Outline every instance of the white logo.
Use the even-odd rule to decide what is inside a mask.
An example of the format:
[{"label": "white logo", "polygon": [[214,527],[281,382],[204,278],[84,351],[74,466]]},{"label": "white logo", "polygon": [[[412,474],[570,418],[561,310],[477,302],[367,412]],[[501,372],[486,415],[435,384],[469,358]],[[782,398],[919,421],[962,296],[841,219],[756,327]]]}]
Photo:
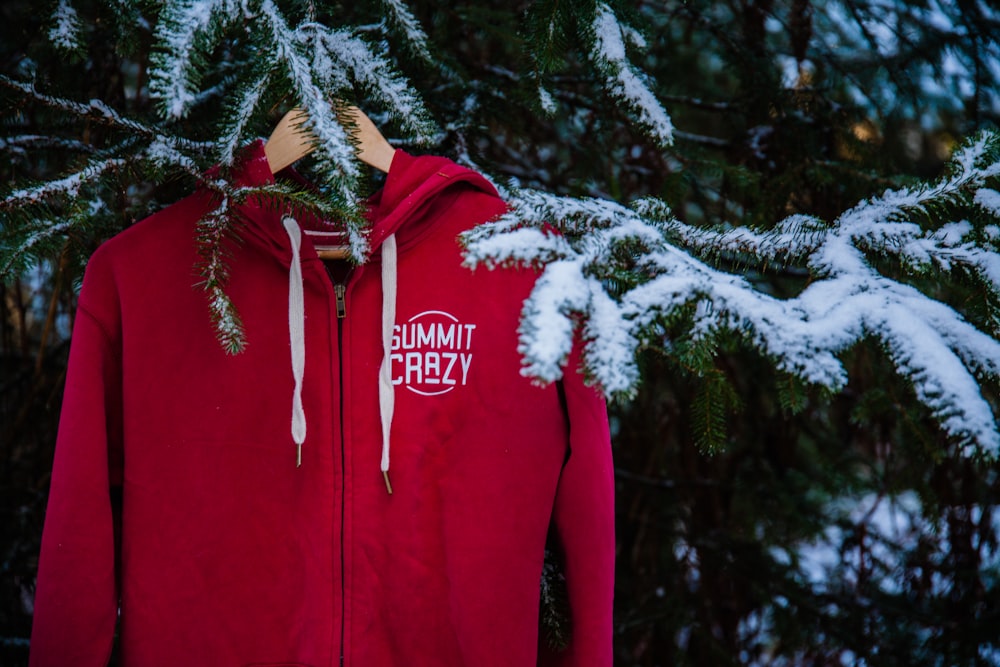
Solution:
[{"label": "white logo", "polygon": [[430,310],[414,315],[406,323],[394,325],[391,344],[392,380],[393,385],[403,385],[412,392],[426,396],[441,395],[467,383],[473,355],[471,350],[475,324],[463,323],[454,316],[444,311]]}]

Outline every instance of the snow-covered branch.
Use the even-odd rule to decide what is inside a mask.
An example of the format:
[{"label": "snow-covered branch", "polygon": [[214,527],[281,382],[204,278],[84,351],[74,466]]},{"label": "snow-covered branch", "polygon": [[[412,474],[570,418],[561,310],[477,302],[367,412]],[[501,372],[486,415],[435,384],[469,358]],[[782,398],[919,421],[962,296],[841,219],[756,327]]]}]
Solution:
[{"label": "snow-covered branch", "polygon": [[78,120],[87,120],[94,121],[131,135],[136,135],[150,139],[171,142],[185,150],[203,154],[214,148],[214,143],[209,141],[196,141],[169,134],[157,126],[146,124],[121,114],[100,100],[94,99],[84,103],[43,93],[36,88],[33,83],[21,82],[0,74],[0,85],[4,85],[35,102],[66,113]]},{"label": "snow-covered branch", "polygon": [[625,39],[629,40],[634,45],[644,48],[645,42],[637,31],[620,23],[612,10],[606,3],[600,2],[597,6],[593,26],[594,41],[590,56],[594,63],[605,75],[605,86],[609,93],[631,110],[639,123],[659,145],[667,146],[673,143],[673,124],[669,116],[634,66],[627,59]]},{"label": "snow-covered branch", "polygon": [[198,224],[198,245],[199,263],[197,269],[202,279],[202,286],[208,298],[209,314],[215,328],[217,338],[225,350],[231,354],[241,351],[246,346],[246,333],[237,309],[225,291],[230,275],[229,265],[230,253],[226,242],[239,218],[229,213],[232,203],[230,196],[223,195],[219,197],[217,206],[202,217]]},{"label": "snow-covered branch", "polygon": [[43,220],[25,237],[21,240],[17,247],[12,249],[9,253],[5,252],[6,260],[0,268],[0,278],[7,278],[21,262],[41,244],[48,240],[65,235],[74,225],[79,224],[79,220],[67,220],[61,221]]},{"label": "snow-covered branch", "polygon": [[202,64],[206,51],[214,45],[211,36],[216,35],[235,17],[240,17],[247,12],[245,3],[226,0],[184,0],[167,3],[161,15],[156,38],[162,50],[157,53],[154,67],[151,71],[150,88],[160,102],[165,116],[169,118],[181,118],[185,116],[196,97],[202,72]]},{"label": "snow-covered branch", "polygon": [[[900,375],[912,382],[915,393],[949,434],[965,445],[967,453],[1000,454],[1000,439],[994,414],[979,388],[979,377],[1000,377],[1000,344],[991,332],[980,330],[952,307],[871,266],[869,252],[891,255],[925,273],[961,264],[993,287],[990,298],[1000,301],[1000,258],[995,243],[978,243],[971,223],[959,221],[924,230],[919,221],[928,207],[962,206],[992,201],[988,184],[1000,174],[997,136],[983,135],[954,156],[950,175],[928,186],[895,190],[859,203],[830,223],[797,214],[762,232],[742,228],[708,231],[690,227],[673,218],[665,204],[655,199],[640,200],[628,207],[608,201],[562,197],[524,190],[511,192],[509,213],[464,235],[468,266],[520,263],[540,267],[542,275],[524,308],[520,332],[525,374],[545,382],[558,379],[571,348],[575,322],[583,319],[584,358],[589,374],[608,395],[631,393],[638,382],[637,352],[645,345],[670,350],[679,336],[695,342],[725,331],[738,334],[772,360],[776,367],[813,384],[839,391],[849,379],[839,355],[862,339],[871,336],[882,343]],[[733,253],[756,263],[762,259],[792,262],[809,268],[814,279],[794,298],[778,299],[759,290],[743,276],[718,269],[705,260],[716,252]],[[666,325],[686,312],[683,334]]]},{"label": "snow-covered branch", "polygon": [[119,158],[109,158],[91,161],[82,169],[70,175],[34,186],[13,191],[6,196],[0,203],[0,209],[5,209],[35,204],[47,198],[57,196],[75,196],[85,183],[95,180],[110,170],[122,167],[126,164],[126,160]]},{"label": "snow-covered branch", "polygon": [[382,5],[386,18],[386,22],[404,36],[413,52],[424,61],[430,63],[432,59],[428,45],[428,38],[419,23],[406,4],[400,0],[382,0]]},{"label": "snow-covered branch", "polygon": [[71,174],[10,192],[0,200],[0,210],[6,210],[29,207],[45,203],[57,198],[75,198],[84,186],[91,185],[104,178],[106,174],[118,171],[132,164],[146,163],[163,170],[178,169],[204,182],[198,163],[179,148],[180,141],[175,138],[159,134],[146,147],[131,137],[115,146],[101,152],[101,156],[93,159]]},{"label": "snow-covered branch", "polygon": [[0,151],[6,151],[17,154],[26,154],[29,149],[56,149],[66,151],[72,151],[89,154],[95,151],[94,147],[81,141],[54,136],[31,134],[26,134],[8,137],[0,137]]},{"label": "snow-covered branch", "polygon": [[[331,28],[308,20],[294,25],[276,0],[174,0],[164,8],[157,40],[161,50],[151,75],[151,88],[167,118],[182,118],[199,96],[198,85],[209,69],[204,57],[234,25],[242,25],[244,41],[255,49],[257,59],[271,64],[266,68],[248,68],[222,125],[219,149],[222,164],[230,164],[238,146],[246,141],[251,121],[272,89],[286,83],[304,114],[303,129],[314,138],[314,159],[329,188],[328,192],[347,215],[344,221],[354,257],[361,258],[367,254],[367,240],[357,203],[362,175],[349,125],[338,120],[337,107],[346,101],[353,101],[356,86],[362,89],[398,123],[409,138],[426,144],[437,132],[420,97],[386,56],[349,28]],[[426,51],[426,36],[404,3],[386,0],[387,11],[394,25],[401,30],[417,52]]]},{"label": "snow-covered branch", "polygon": [[260,7],[260,13],[265,22],[278,59],[292,84],[307,115],[306,123],[312,135],[316,137],[317,152],[321,160],[329,162],[327,172],[340,175],[338,193],[348,202],[352,197],[351,185],[359,179],[359,170],[354,154],[354,149],[344,128],[338,123],[326,93],[316,85],[316,79],[323,80],[322,76],[314,78],[310,62],[297,48],[298,35],[287,23],[279,8],[270,0],[264,0]]},{"label": "snow-covered branch", "polygon": [[265,72],[251,81],[241,92],[236,102],[230,109],[230,122],[225,124],[219,142],[220,160],[222,164],[231,164],[239,147],[245,140],[246,132],[252,116],[262,99],[270,80],[270,72]]},{"label": "snow-covered branch", "polygon": [[66,51],[72,51],[80,47],[82,26],[76,10],[67,0],[60,0],[51,16],[52,25],[48,34],[49,40],[57,47]]},{"label": "snow-covered branch", "polygon": [[378,103],[400,121],[403,130],[409,133],[415,142],[424,143],[430,142],[436,130],[420,97],[403,77],[397,73],[386,58],[376,54],[366,42],[343,29],[331,29],[315,23],[302,25],[297,31],[297,38],[304,51],[313,53],[313,75],[329,89],[346,88],[351,80],[356,81],[375,98]]}]

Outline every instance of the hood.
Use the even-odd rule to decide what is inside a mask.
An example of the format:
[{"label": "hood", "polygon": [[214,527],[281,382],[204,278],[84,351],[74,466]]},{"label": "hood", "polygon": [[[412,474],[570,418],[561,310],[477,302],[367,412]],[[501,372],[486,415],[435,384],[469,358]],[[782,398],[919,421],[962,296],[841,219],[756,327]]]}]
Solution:
[{"label": "hood", "polygon": [[[391,377],[391,341],[395,324],[397,273],[397,254],[416,244],[433,228],[436,217],[432,212],[447,206],[463,187],[470,187],[498,197],[496,189],[480,175],[443,157],[414,157],[401,150],[396,150],[383,189],[365,202],[366,215],[371,225],[367,233],[368,253],[362,258],[360,270],[372,259],[380,264],[382,288],[382,320],[381,325],[383,356],[378,377],[379,403],[382,431],[382,453],[380,465],[388,494],[393,494],[389,478],[391,429],[395,403],[395,390]],[[288,324],[293,383],[291,434],[296,447],[296,465],[301,466],[301,451],[307,437],[307,417],[304,413],[302,395],[306,354],[305,337],[304,289],[302,262],[319,260],[308,232],[336,230],[336,223],[307,215],[296,215],[266,202],[251,200],[235,208],[245,224],[240,230],[242,240],[262,246],[287,268],[289,277]],[[246,147],[237,158],[232,174],[233,184],[237,186],[258,186],[276,183],[264,151],[264,141],[258,140]],[[277,174],[307,187],[313,187],[293,170],[287,169]],[[238,278],[239,267],[234,265],[233,272]]]},{"label": "hood", "polygon": [[[369,223],[367,231],[368,253],[359,263],[364,264],[377,257],[386,237],[396,234],[401,252],[417,242],[433,225],[433,220],[423,214],[446,199],[457,195],[461,186],[470,187],[498,197],[496,189],[481,175],[446,158],[437,156],[413,156],[397,148],[382,189],[364,201],[365,215]],[[236,207],[242,220],[249,224],[241,231],[242,239],[265,247],[286,265],[290,259],[290,243],[282,224],[285,214],[277,207],[258,201],[252,201]],[[242,149],[235,160],[231,180],[235,186],[261,186],[275,183],[276,179],[289,180],[315,191],[315,187],[289,166],[276,175],[271,172],[264,149],[265,141],[256,140]],[[312,216],[298,216],[297,221],[302,231],[328,231],[337,229],[336,221],[325,221]],[[311,242],[305,234],[302,241],[303,258],[314,256]],[[213,168],[208,175],[216,175],[219,169]]]}]

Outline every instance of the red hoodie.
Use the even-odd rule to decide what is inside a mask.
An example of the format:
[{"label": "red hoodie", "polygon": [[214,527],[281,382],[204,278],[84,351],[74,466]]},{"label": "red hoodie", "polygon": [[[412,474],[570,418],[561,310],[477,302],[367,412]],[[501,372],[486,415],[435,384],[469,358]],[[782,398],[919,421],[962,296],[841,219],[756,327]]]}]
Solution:
[{"label": "red hoodie", "polygon": [[[213,206],[210,195],[198,193],[135,225],[99,248],[88,267],[79,301],[40,559],[30,665],[63,667],[107,664],[117,628],[123,665],[458,666],[611,665],[613,571],[613,476],[605,404],[571,367],[563,382],[539,388],[521,375],[517,343],[519,313],[537,275],[528,269],[467,270],[456,235],[505,209],[484,178],[443,158],[414,157],[397,150],[384,190],[372,203],[372,258],[336,286],[305,235],[297,259],[280,211],[246,205],[244,242],[233,247],[229,292],[243,319],[249,342],[243,354],[227,356],[215,337],[203,291],[196,286],[196,224]],[[571,634],[569,648],[557,653],[538,649],[539,584],[549,526],[555,529],[567,582]],[[238,180],[253,185],[274,182],[259,141],[244,154]],[[391,496],[380,471],[387,408],[391,449]],[[385,239],[392,234],[397,246],[395,270],[383,277]],[[294,375],[289,347],[306,355],[299,378]],[[380,396],[380,368],[386,348],[391,359]],[[302,299],[302,312],[288,310],[297,293]]]}]

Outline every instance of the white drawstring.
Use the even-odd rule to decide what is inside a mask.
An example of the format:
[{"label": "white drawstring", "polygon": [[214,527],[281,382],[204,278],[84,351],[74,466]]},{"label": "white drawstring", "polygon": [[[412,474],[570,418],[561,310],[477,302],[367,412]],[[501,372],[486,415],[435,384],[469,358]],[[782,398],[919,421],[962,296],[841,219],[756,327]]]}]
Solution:
[{"label": "white drawstring", "polygon": [[306,421],[302,401],[302,389],[305,361],[304,302],[304,294],[302,270],[300,258],[301,231],[297,222],[289,217],[284,217],[283,224],[290,240],[292,255],[289,270],[289,300],[288,321],[292,371],[294,382],[291,428],[291,436],[297,447],[296,466],[301,466],[302,445],[306,436]]},{"label": "white drawstring", "polygon": [[[282,222],[290,240],[292,256],[289,271],[289,336],[294,384],[291,429],[292,438],[297,447],[297,466],[301,466],[301,448],[306,436],[306,421],[302,401],[302,388],[305,362],[304,291],[300,256],[301,240],[301,229],[294,219],[287,217]],[[383,358],[379,373],[379,397],[382,432],[382,450],[380,467],[385,481],[387,492],[391,495],[392,489],[388,474],[390,463],[390,438],[395,396],[391,371],[391,344],[395,321],[397,282],[397,249],[395,235],[389,235],[382,244],[382,330]]]},{"label": "white drawstring", "polygon": [[395,235],[389,235],[381,245],[382,269],[382,331],[383,357],[379,374],[379,396],[382,431],[382,452],[380,468],[383,474],[388,494],[393,494],[388,474],[390,462],[390,437],[394,408],[394,388],[392,383],[391,362],[391,343],[395,320],[397,283],[397,252]]}]

